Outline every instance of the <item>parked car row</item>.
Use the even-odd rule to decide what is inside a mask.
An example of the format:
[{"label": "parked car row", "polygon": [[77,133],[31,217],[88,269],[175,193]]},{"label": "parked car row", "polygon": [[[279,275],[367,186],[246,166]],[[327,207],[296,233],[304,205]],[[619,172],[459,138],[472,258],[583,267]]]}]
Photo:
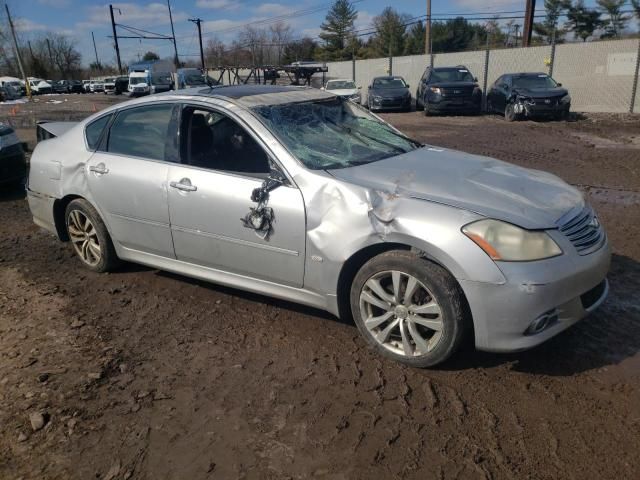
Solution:
[{"label": "parked car row", "polygon": [[[547,117],[558,119],[568,119],[571,103],[571,98],[568,91],[546,73],[515,73],[501,75],[489,88],[486,96],[488,112],[503,114],[507,122],[524,118]],[[477,79],[464,65],[454,67],[427,67],[418,84],[415,95],[416,110],[423,111],[425,116],[437,114],[454,113],[481,114],[483,94]],[[410,87],[401,76],[381,76],[374,78],[367,88],[367,98],[364,104],[370,111],[409,111],[412,106]],[[334,79],[327,81],[323,89],[357,103],[362,103],[360,88],[351,80]]]}]

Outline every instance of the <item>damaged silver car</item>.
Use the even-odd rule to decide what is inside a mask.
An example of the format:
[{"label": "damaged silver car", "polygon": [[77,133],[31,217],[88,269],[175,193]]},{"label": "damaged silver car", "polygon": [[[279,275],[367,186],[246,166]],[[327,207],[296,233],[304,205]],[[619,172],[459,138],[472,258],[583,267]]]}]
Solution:
[{"label": "damaged silver car", "polygon": [[31,160],[28,197],[34,221],[71,244],[83,266],[98,272],[111,270],[124,260],[324,309],[340,317],[352,317],[365,340],[381,354],[413,366],[428,367],[448,359],[468,337],[478,349],[504,352],[528,349],[556,335],[598,307],[606,297],[610,250],[603,227],[579,191],[550,174],[518,167],[497,160],[420,144],[355,104],[320,90],[277,86],[225,86],[160,94],[116,105],[74,125],[45,124],[60,136],[38,143]]}]

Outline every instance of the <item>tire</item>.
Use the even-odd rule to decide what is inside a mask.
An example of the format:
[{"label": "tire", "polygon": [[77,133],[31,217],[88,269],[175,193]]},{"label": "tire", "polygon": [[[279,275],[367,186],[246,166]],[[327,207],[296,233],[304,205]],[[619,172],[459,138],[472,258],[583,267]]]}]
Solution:
[{"label": "tire", "polygon": [[[102,273],[114,270],[119,265],[120,261],[116,254],[114,246],[106,227],[95,208],[87,201],[83,199],[76,199],[69,203],[65,211],[65,226],[74,251],[84,266],[93,271]],[[87,219],[90,223],[86,223]]]},{"label": "tire", "polygon": [[[350,306],[355,323],[369,346],[384,356],[413,367],[424,368],[442,363],[458,350],[465,336],[469,331],[462,292],[454,278],[443,268],[409,251],[393,250],[376,256],[363,265],[353,280],[350,295]],[[411,281],[415,287],[410,298],[397,303],[393,292],[394,276],[399,279],[398,296],[404,296]],[[416,312],[419,307],[427,307],[428,311]],[[367,318],[376,320],[367,322]],[[423,324],[428,323],[430,328]]]},{"label": "tire", "polygon": [[517,120],[517,115],[515,112],[514,107],[512,103],[507,103],[505,110],[504,117],[506,121],[511,122]]}]

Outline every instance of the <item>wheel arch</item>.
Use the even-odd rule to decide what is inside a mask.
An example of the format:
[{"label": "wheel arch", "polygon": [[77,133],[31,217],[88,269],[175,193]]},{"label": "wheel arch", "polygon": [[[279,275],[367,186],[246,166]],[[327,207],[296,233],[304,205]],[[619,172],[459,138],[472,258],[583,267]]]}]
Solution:
[{"label": "wheel arch", "polygon": [[340,318],[347,319],[351,318],[350,295],[351,285],[355,276],[362,266],[372,258],[383,253],[394,250],[405,250],[414,252],[417,256],[425,259],[437,265],[449,273],[457,285],[461,297],[468,322],[467,326],[470,338],[475,338],[473,316],[465,292],[450,268],[441,261],[427,249],[412,245],[407,241],[392,241],[374,243],[366,246],[353,253],[343,264],[338,276],[337,287],[336,291],[337,295],[338,313]]}]

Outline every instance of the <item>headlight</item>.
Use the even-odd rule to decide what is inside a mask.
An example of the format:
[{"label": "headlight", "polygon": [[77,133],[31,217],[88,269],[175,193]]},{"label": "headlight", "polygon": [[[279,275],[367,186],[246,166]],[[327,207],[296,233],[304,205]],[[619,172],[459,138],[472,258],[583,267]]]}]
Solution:
[{"label": "headlight", "polygon": [[430,87],[430,90],[434,93],[440,95],[442,92],[441,88],[437,87]]},{"label": "headlight", "polygon": [[566,104],[571,102],[571,98],[569,94],[568,94],[564,96],[560,99],[561,103],[565,103]]},{"label": "headlight", "polygon": [[352,94],[349,98],[351,100],[360,100],[360,93],[354,93],[356,94]]},{"label": "headlight", "polygon": [[492,219],[487,219],[471,223],[462,228],[462,232],[473,241],[494,260],[507,261],[533,261],[552,257],[562,254],[561,249],[546,232],[526,230],[508,223]]}]

